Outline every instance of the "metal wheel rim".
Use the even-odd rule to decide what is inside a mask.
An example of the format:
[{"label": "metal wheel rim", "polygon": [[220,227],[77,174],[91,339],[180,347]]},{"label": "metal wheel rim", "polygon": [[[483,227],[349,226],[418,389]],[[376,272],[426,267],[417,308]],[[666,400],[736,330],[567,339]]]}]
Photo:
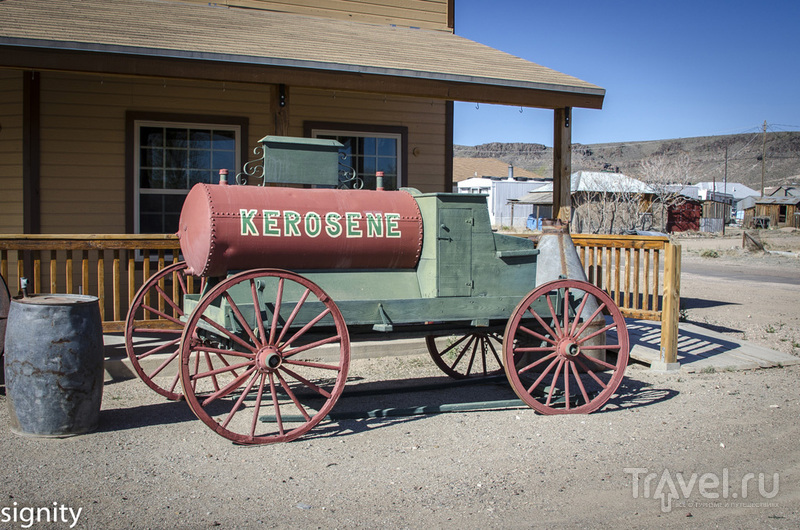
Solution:
[{"label": "metal wheel rim", "polygon": [[[629,339],[623,316],[610,297],[594,285],[578,280],[561,279],[546,283],[531,291],[518,305],[508,322],[504,336],[503,353],[504,369],[514,391],[525,403],[542,414],[590,413],[602,407],[614,394],[621,383],[629,357]],[[602,332],[616,332],[616,338],[602,347],[582,346],[590,337],[580,337],[585,330],[584,322],[579,319],[559,319],[559,324],[550,326],[546,333],[540,333],[523,324],[523,318],[530,313],[536,323],[547,325],[547,320],[558,313],[553,298],[547,306],[549,315],[538,315],[531,306],[539,299],[559,290],[584,292],[583,301],[590,295],[596,299],[599,307],[587,321],[594,320],[598,314],[612,316],[611,323],[602,328]],[[603,349],[617,352],[614,364],[588,358],[584,353],[593,349]],[[571,342],[578,343],[580,352],[574,356],[567,346]],[[539,357],[520,364],[520,356],[526,354]],[[541,346],[527,346],[526,340],[541,341]],[[599,389],[596,393],[589,390],[590,385]],[[581,315],[583,307],[582,303],[576,312]],[[558,396],[559,387],[562,393]]]},{"label": "metal wheel rim", "polygon": [[462,379],[497,375],[503,372],[503,366],[501,358],[502,350],[502,336],[498,333],[475,332],[465,334],[449,344],[441,345],[437,344],[436,340],[445,337],[457,337],[457,335],[429,335],[425,338],[428,351],[433,361],[445,374],[454,379]]},{"label": "metal wheel rim", "polygon": [[[303,435],[325,418],[343,391],[349,367],[350,343],[345,321],[333,300],[313,282],[292,272],[276,269],[257,269],[243,272],[230,277],[217,285],[204,296],[188,321],[181,340],[181,356],[180,378],[186,401],[197,417],[221,436],[242,444],[262,444],[291,441]],[[246,301],[235,302],[228,291],[245,283],[252,300],[259,304],[259,314],[263,309],[257,295],[257,277],[274,279],[278,286],[274,305],[280,318],[250,322],[239,307]],[[317,325],[307,323],[297,332],[286,326],[312,297],[325,308],[321,313],[332,319],[334,330],[325,338],[308,344],[289,348]],[[222,297],[238,309],[233,310],[238,325],[249,328],[245,338],[233,338],[233,333],[212,323],[205,314],[211,304]],[[307,355],[296,356],[298,351],[305,354],[327,344],[339,345],[337,362],[303,360]],[[232,343],[231,347],[212,347],[199,342],[198,326],[212,327],[215,333]],[[294,288],[299,285],[307,298],[289,302],[282,299],[283,289]],[[298,390],[306,394],[318,393],[325,401],[315,410],[307,405]],[[323,372],[335,381],[317,384],[307,376],[309,372]],[[264,422],[262,414],[274,413],[275,424]],[[289,308],[292,314],[282,323],[278,322]],[[273,369],[269,368],[267,358],[272,358],[278,365]],[[212,389],[199,390],[198,384],[211,385]],[[289,419],[299,413],[300,419]],[[223,412],[217,413],[215,407]]]},{"label": "metal wheel rim", "polygon": [[[151,276],[138,290],[130,306],[125,323],[125,346],[128,357],[139,378],[153,390],[170,400],[180,400],[183,396],[179,383],[179,367],[180,339],[185,323],[179,319],[185,317],[181,308],[172,307],[169,312],[174,313],[164,315],[173,326],[167,327],[137,327],[135,318],[140,309],[145,310],[149,305],[151,314],[158,308],[144,302],[147,294],[160,296],[157,285],[163,279],[175,273],[183,295],[187,294],[187,266],[185,262],[178,262],[163,268]],[[173,336],[166,344],[157,346],[142,353],[137,353],[134,345],[135,339],[158,334]],[[154,370],[148,373],[139,361],[156,353],[167,353],[167,359]],[[170,384],[163,386],[155,381],[155,377],[162,374],[171,374]],[[155,288],[157,292],[153,293],[150,290]],[[178,318],[173,317],[178,314]]]}]

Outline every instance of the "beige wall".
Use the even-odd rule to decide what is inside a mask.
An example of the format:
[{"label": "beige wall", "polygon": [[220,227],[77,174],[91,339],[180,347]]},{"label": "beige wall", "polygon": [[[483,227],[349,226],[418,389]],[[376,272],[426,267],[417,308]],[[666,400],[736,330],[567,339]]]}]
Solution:
[{"label": "beige wall", "polygon": [[0,233],[22,233],[23,227],[22,151],[23,99],[23,72],[15,70],[0,70]]},{"label": "beige wall", "polygon": [[41,153],[41,189],[42,233],[125,233],[125,119],[127,111],[233,116],[250,118],[250,144],[260,137],[260,132],[268,129],[269,96],[267,88],[258,85],[115,77],[43,72],[41,76]]},{"label": "beige wall", "polygon": [[[453,0],[216,0],[214,4],[226,6],[261,9],[298,14],[377,24],[394,24],[400,26],[449,31],[453,30],[448,25],[448,10]],[[187,0],[194,3],[209,4],[208,0]]]},{"label": "beige wall", "polygon": [[[249,120],[249,154],[262,136],[275,133],[274,119],[270,114],[270,86],[253,84],[152,79],[41,72],[41,229],[42,233],[122,233],[126,232],[125,161],[126,135],[126,111],[243,117]],[[303,136],[304,121],[321,121],[357,124],[402,126],[408,128],[408,185],[424,191],[442,191],[445,183],[445,102],[296,88],[291,87],[288,110],[290,136]],[[0,178],[2,182],[0,232],[22,233],[22,162],[21,121],[22,81],[20,72],[0,70],[0,90],[3,96],[0,112],[3,128],[0,132]]]},{"label": "beige wall", "polygon": [[309,89],[293,89],[291,93],[290,136],[303,136],[303,125],[305,121],[321,121],[368,125],[404,126],[408,128],[408,152],[403,155],[407,157],[408,166],[407,185],[425,192],[443,191],[445,179],[445,116],[446,104],[441,101],[328,91]]}]

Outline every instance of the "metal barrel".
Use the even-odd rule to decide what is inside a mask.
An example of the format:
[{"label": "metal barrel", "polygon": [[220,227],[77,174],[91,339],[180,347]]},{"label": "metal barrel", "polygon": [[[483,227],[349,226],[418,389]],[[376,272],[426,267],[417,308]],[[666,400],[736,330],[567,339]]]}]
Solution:
[{"label": "metal barrel", "polygon": [[20,435],[47,437],[64,437],[90,432],[97,429],[103,388],[103,337],[98,298],[84,295],[46,294],[27,297],[11,301],[5,340],[5,366],[6,390],[12,431]]}]

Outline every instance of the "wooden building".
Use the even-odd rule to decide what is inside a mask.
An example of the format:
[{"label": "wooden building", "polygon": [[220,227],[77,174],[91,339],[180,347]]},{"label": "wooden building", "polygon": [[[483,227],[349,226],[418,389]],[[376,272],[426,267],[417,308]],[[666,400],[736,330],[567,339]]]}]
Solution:
[{"label": "wooden building", "polygon": [[183,198],[193,183],[214,181],[221,167],[236,174],[263,136],[329,137],[341,140],[361,175],[384,169],[392,187],[409,186],[425,191],[450,191],[452,183],[453,101],[464,101],[553,109],[557,213],[568,218],[572,107],[602,108],[603,88],[454,35],[454,0],[334,0],[306,1],[234,0],[213,3],[197,0],[3,0],[0,4],[0,218],[0,233],[173,233]]},{"label": "wooden building", "polygon": [[748,227],[775,228],[789,227],[800,228],[800,197],[794,196],[780,196],[776,197],[764,197],[755,200],[755,204],[751,207],[745,208],[744,213],[743,226]]}]

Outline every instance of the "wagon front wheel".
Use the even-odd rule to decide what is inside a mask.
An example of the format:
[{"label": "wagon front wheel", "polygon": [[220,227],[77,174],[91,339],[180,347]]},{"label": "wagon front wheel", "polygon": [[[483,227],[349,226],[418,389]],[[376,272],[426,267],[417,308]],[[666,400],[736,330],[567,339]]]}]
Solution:
[{"label": "wagon front wheel", "polygon": [[503,370],[500,354],[502,350],[502,335],[496,332],[475,332],[462,335],[426,335],[426,346],[433,361],[445,374],[455,379],[463,379],[473,377],[484,377],[501,374]]},{"label": "wagon front wheel", "polygon": [[593,285],[583,281],[564,279],[543,284],[532,291],[517,306],[507,324],[503,347],[503,361],[506,374],[515,392],[526,404],[543,414],[585,413],[594,412],[608,401],[620,385],[629,357],[629,339],[624,319],[619,309],[605,292]]},{"label": "wagon front wheel", "polygon": [[349,337],[344,319],[334,301],[319,287],[309,280],[292,272],[275,269],[257,269],[243,272],[222,281],[203,297],[189,319],[181,340],[181,381],[186,400],[196,416],[217,433],[237,443],[258,444],[290,441],[306,433],[326,416],[342,393],[348,372],[350,349]]}]

